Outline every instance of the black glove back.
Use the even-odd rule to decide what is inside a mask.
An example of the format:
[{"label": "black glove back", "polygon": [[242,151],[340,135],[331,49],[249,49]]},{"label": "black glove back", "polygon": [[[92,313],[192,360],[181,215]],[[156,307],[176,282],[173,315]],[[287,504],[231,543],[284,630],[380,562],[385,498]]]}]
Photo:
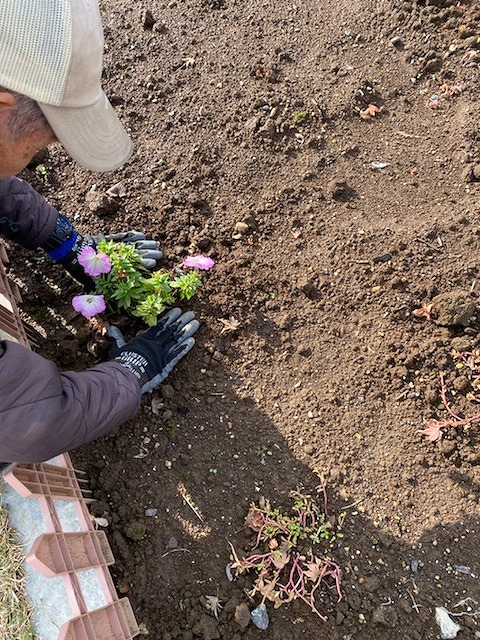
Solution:
[{"label": "black glove back", "polygon": [[174,308],[162,316],[157,324],[127,343],[117,327],[111,326],[107,332],[113,344],[108,359],[118,362],[132,373],[138,380],[143,394],[160,385],[173,369],[176,364],[191,350],[195,343],[193,336],[200,326],[192,311],[183,313],[179,308]]}]

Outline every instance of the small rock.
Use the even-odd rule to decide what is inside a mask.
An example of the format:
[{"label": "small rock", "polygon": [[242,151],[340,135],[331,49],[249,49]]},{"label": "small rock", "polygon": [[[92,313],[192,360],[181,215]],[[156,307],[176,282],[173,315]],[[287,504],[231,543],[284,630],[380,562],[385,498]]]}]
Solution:
[{"label": "small rock", "polygon": [[276,131],[276,127],[275,122],[271,119],[267,119],[267,120],[263,126],[259,128],[257,134],[265,138],[273,138],[275,135]]},{"label": "small rock", "polygon": [[247,234],[250,230],[250,228],[248,224],[244,222],[237,222],[235,225],[234,229],[235,233],[239,233],[239,234],[243,235]]},{"label": "small rock", "polygon": [[167,544],[168,548],[173,549],[178,547],[178,540],[173,536],[172,535],[169,539]]},{"label": "small rock", "polygon": [[451,292],[440,294],[432,299],[432,318],[435,323],[441,326],[453,326],[457,325],[466,326],[470,323],[472,317],[475,313],[476,307],[475,301],[473,300],[468,292],[461,290],[453,290]]},{"label": "small rock", "polygon": [[108,189],[106,193],[109,197],[116,198],[121,198],[126,196],[127,194],[126,188],[123,182],[118,182]]},{"label": "small rock", "polygon": [[175,394],[175,391],[173,386],[169,384],[164,384],[160,386],[160,391],[162,395],[162,397],[166,399],[173,398]]},{"label": "small rock", "polygon": [[446,608],[442,607],[435,607],[435,620],[440,628],[440,635],[443,640],[451,640],[456,638],[457,634],[461,629],[461,627],[451,619]]},{"label": "small rock", "polygon": [[480,181],[480,164],[477,164],[472,167],[472,169],[473,179],[476,181]]},{"label": "small rock", "polygon": [[235,620],[239,626],[243,629],[247,627],[250,622],[250,612],[248,607],[246,603],[241,603],[236,606],[235,611]]},{"label": "small rock", "polygon": [[462,182],[470,183],[475,181],[475,179],[473,171],[473,166],[471,165],[467,165],[461,172],[461,178]]},{"label": "small rock", "polygon": [[150,10],[146,9],[146,10],[142,12],[141,19],[143,26],[144,30],[152,30],[156,22],[155,18],[154,18],[152,13]]},{"label": "small rock", "polygon": [[390,43],[395,49],[399,50],[403,50],[404,48],[404,44],[400,36],[396,36],[392,38],[391,37]]},{"label": "small rock", "polygon": [[252,611],[250,615],[251,619],[255,626],[261,630],[266,630],[269,625],[269,618],[266,606],[265,604],[261,604]]},{"label": "small rock", "polygon": [[146,531],[146,527],[144,523],[136,521],[129,523],[126,527],[125,531],[125,535],[130,539],[134,541],[138,541],[142,539],[145,535]]},{"label": "small rock", "polygon": [[379,605],[373,612],[372,620],[375,624],[379,624],[386,627],[392,628],[396,626],[398,622],[398,615],[396,609],[392,606]]},{"label": "small rock", "polygon": [[245,127],[246,132],[252,135],[256,132],[259,126],[260,122],[260,117],[256,116],[251,118],[245,123],[244,129]]},{"label": "small rock", "polygon": [[339,201],[346,201],[350,199],[354,196],[354,190],[348,185],[346,181],[339,179],[335,179],[330,181],[327,187],[328,192],[333,199]]},{"label": "small rock", "polygon": [[119,209],[119,204],[112,198],[107,195],[107,194],[96,191],[89,191],[86,196],[86,202],[89,209],[97,215],[101,217],[114,213]]},{"label": "small rock", "polygon": [[392,258],[392,254],[390,253],[385,253],[374,257],[373,260],[374,263],[382,263],[390,261]]}]

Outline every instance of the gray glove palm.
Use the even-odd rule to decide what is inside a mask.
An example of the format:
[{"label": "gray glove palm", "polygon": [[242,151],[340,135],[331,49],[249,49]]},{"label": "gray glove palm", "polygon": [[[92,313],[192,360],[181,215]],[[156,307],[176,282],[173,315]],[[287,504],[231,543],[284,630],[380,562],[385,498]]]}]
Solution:
[{"label": "gray glove palm", "polygon": [[118,328],[112,325],[107,332],[112,344],[109,356],[110,360],[117,362],[130,371],[138,380],[143,394],[153,389],[163,382],[179,361],[191,350],[195,343],[193,336],[200,326],[192,311],[183,313],[179,308],[174,308],[162,316],[156,326],[150,328],[127,343]]}]

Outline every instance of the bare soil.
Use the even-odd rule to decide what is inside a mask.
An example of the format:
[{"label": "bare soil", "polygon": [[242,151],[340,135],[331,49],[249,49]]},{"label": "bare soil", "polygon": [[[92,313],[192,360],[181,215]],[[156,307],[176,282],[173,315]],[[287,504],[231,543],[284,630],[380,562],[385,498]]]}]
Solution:
[{"label": "bare soil", "polygon": [[[468,301],[478,302],[480,158],[479,154],[480,6],[475,0],[309,0],[299,1],[183,0],[138,2],[102,0],[106,36],[105,87],[137,145],[133,159],[116,174],[92,175],[77,166],[55,147],[24,175],[85,233],[141,229],[160,242],[168,269],[190,253],[206,253],[217,261],[191,305],[202,322],[195,348],[160,389],[145,398],[138,417],[110,436],[74,452],[75,465],[87,472],[95,501],[91,512],[110,521],[106,530],[117,561],[112,570],[120,593],[128,595],[139,620],[157,640],[286,638],[325,639],[439,638],[434,607],[442,606],[459,615],[460,638],[480,637],[479,537],[479,427],[446,427],[441,441],[431,442],[419,432],[430,418],[445,419],[440,393],[440,373],[444,371],[449,402],[462,417],[475,415],[471,383],[451,353],[480,347],[476,310],[460,325],[412,314],[439,294],[463,290]],[[286,509],[292,489],[313,493],[321,475],[326,481],[331,513],[347,512],[343,541],[330,551],[343,570],[342,601],[326,590],[318,607],[329,619],[324,623],[300,601],[275,609],[267,603],[271,623],[266,631],[240,624],[234,613],[242,602],[252,610],[261,600],[247,595],[251,579],[228,581],[229,541],[245,552],[255,540],[243,527],[249,505],[263,497]],[[17,254],[12,268],[24,282],[24,312],[47,332],[39,348],[65,368],[82,368],[96,361],[84,323],[66,303],[80,288],[54,267],[47,282],[40,276],[42,257]],[[115,199],[113,212],[89,206],[93,187],[101,194],[122,181],[127,195]],[[216,620],[205,607],[207,595],[218,596],[224,607]],[[132,541],[132,524],[145,535]],[[371,103],[380,109],[368,118],[365,111]]]}]

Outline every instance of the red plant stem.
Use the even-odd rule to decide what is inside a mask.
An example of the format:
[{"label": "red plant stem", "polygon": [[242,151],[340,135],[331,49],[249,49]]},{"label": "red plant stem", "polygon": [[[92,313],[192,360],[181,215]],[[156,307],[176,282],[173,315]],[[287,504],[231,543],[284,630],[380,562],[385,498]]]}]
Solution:
[{"label": "red plant stem", "polygon": [[451,416],[457,420],[463,420],[457,415],[456,415],[450,407],[447,400],[446,395],[446,387],[444,377],[444,373],[442,372],[440,373],[441,387],[441,395],[442,401],[447,411]]},{"label": "red plant stem", "polygon": [[446,396],[446,387],[444,379],[444,374],[442,373],[440,374],[441,382],[441,395],[442,401],[447,411],[455,420],[448,420],[438,421],[436,420],[430,421],[440,428],[442,427],[455,426],[465,426],[470,424],[480,419],[480,413],[474,415],[468,418],[462,418],[457,415],[450,407],[447,401]]},{"label": "red plant stem", "polygon": [[322,488],[324,501],[324,512],[326,517],[328,517],[328,499],[325,482],[324,483],[323,477],[320,477],[320,480]]}]

